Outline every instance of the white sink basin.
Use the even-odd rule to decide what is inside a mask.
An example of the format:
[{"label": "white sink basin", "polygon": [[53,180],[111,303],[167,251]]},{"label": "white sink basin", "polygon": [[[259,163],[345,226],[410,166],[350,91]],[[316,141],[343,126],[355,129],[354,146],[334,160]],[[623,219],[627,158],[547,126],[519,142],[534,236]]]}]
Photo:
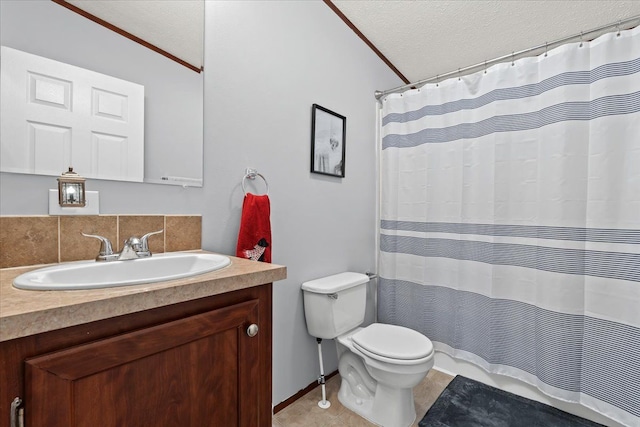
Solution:
[{"label": "white sink basin", "polygon": [[146,258],[123,261],[98,262],[94,261],[83,261],[66,263],[34,270],[18,276],[13,283],[14,287],[21,289],[34,290],[73,290],[103,288],[134,285],[171,280],[193,276],[217,270],[227,266],[232,262],[229,257],[216,254],[190,253],[165,253]]}]

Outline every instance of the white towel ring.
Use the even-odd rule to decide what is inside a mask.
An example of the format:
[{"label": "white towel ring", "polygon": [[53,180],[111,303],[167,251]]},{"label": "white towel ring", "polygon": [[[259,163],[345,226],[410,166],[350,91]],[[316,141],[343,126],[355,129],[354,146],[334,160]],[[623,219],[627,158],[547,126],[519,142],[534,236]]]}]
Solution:
[{"label": "white towel ring", "polygon": [[242,182],[242,186],[244,194],[246,195],[247,193],[245,186],[245,180],[248,179],[255,180],[256,176],[261,177],[264,182],[266,186],[266,195],[270,194],[269,193],[269,185],[265,177],[254,169],[247,168],[244,176]]}]

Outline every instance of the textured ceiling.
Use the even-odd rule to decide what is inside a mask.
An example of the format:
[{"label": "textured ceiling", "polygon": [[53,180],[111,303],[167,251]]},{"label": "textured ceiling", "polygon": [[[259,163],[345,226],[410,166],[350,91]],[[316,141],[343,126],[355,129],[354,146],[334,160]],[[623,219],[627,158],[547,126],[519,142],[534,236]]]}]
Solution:
[{"label": "textured ceiling", "polygon": [[94,0],[66,0],[71,4],[171,54],[198,69],[203,65],[204,0],[142,0],[116,1]]},{"label": "textured ceiling", "polygon": [[[623,19],[640,15],[640,0],[445,0],[333,0],[332,2],[405,78],[411,82],[429,78],[572,35]],[[116,1],[94,0],[67,0],[72,4],[125,30],[199,68],[202,64],[204,16],[204,0],[144,0]]]},{"label": "textured ceiling", "polygon": [[623,19],[640,15],[640,1],[592,1],[572,0],[567,1],[505,0],[450,0],[446,1],[430,0],[371,0],[367,1],[333,0],[332,2],[383,55],[411,82],[429,78],[529,48],[596,28]]}]

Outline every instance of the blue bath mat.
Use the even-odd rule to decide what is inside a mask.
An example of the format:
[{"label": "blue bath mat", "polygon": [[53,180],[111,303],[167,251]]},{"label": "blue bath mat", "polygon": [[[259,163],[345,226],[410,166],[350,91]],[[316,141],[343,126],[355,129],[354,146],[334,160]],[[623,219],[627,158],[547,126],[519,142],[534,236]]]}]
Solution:
[{"label": "blue bath mat", "polygon": [[481,383],[462,376],[456,376],[439,397],[420,422],[418,427],[592,427],[603,427],[603,426],[552,407]]}]

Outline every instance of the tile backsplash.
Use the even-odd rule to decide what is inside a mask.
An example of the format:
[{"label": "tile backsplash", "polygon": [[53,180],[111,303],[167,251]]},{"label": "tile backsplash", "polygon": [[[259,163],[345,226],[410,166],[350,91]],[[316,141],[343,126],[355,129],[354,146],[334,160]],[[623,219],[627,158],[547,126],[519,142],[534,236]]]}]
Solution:
[{"label": "tile backsplash", "polygon": [[156,253],[201,249],[201,216],[197,215],[99,215],[97,216],[0,216],[0,268],[23,266],[82,260],[90,260],[96,257],[100,248],[100,240],[82,236],[82,231],[86,234],[96,234],[109,238],[115,251],[121,250],[123,241],[132,236],[140,237],[146,233],[163,229],[164,233],[151,236],[148,241],[151,252]]}]

